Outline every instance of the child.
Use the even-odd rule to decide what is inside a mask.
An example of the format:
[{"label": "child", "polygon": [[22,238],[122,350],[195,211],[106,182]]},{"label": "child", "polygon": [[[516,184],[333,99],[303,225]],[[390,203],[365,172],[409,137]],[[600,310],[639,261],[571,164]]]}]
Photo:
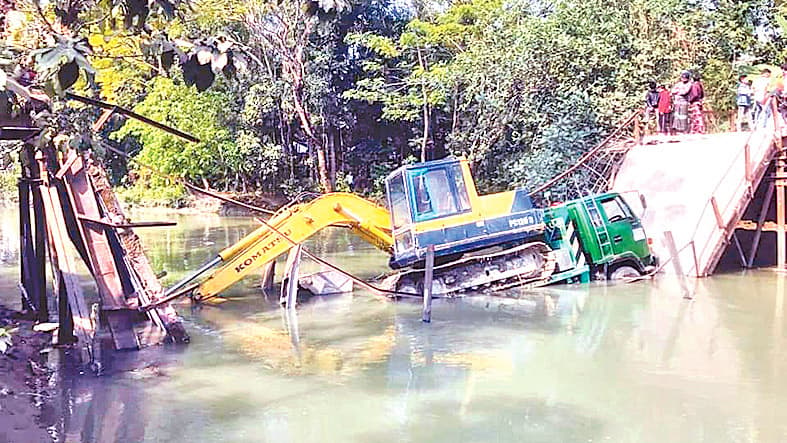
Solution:
[{"label": "child", "polygon": [[657,108],[658,114],[658,119],[659,133],[667,135],[671,135],[672,131],[671,126],[672,107],[670,90],[663,84],[658,87],[658,104]]}]

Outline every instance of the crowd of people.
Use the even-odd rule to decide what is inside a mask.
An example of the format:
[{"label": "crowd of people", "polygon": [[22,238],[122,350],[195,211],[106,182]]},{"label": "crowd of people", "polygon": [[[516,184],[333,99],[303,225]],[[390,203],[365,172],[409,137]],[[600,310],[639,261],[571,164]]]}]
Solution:
[{"label": "crowd of people", "polygon": [[768,113],[768,100],[773,97],[777,100],[779,115],[784,119],[787,115],[784,98],[785,90],[784,83],[787,70],[787,64],[782,64],[781,69],[781,74],[772,79],[772,71],[767,68],[762,69],[758,77],[753,80],[749,79],[747,75],[739,75],[736,93],[736,102],[738,109],[736,124],[736,129],[742,132],[744,122],[751,130],[761,116]]},{"label": "crowd of people", "polygon": [[[664,84],[658,85],[654,81],[648,82],[648,90],[645,96],[645,118],[646,126],[650,126],[655,122],[661,135],[689,134],[704,134],[706,130],[703,107],[704,95],[704,86],[699,75],[683,70],[678,81],[670,87]],[[751,130],[762,117],[770,115],[770,98],[776,99],[778,115],[784,119],[784,126],[787,127],[787,92],[785,85],[787,74],[787,62],[780,67],[782,71],[774,77],[771,69],[763,68],[755,79],[751,80],[747,74],[739,75],[735,98],[737,109],[735,124],[737,131],[743,131],[744,127]]]},{"label": "crowd of people", "polygon": [[645,96],[646,112],[646,122],[657,121],[658,130],[660,134],[669,135],[681,133],[693,133],[700,134],[705,133],[705,126],[703,109],[704,91],[704,86],[699,74],[683,70],[678,81],[671,88],[664,84],[658,85],[652,81],[648,83],[648,91]]}]

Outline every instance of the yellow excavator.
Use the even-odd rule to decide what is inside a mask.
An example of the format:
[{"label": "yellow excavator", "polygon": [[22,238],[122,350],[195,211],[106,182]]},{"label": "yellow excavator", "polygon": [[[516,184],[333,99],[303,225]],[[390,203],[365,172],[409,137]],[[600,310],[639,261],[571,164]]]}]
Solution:
[{"label": "yellow excavator", "polygon": [[[626,260],[629,267],[641,272],[654,261],[643,234],[633,241],[629,237],[623,250],[613,248],[611,228],[622,220],[629,223],[615,231],[615,244],[629,233],[642,229],[638,220],[619,196],[612,194],[582,199],[560,211],[535,208],[527,192],[523,189],[487,195],[478,195],[466,158],[450,158],[402,166],[386,177],[387,209],[361,197],[348,193],[327,193],[307,202],[282,208],[261,226],[202,266],[193,274],[168,289],[164,297],[174,294],[218,265],[193,291],[196,299],[211,298],[327,227],[346,227],[390,256],[390,267],[400,271],[384,282],[387,289],[418,294],[422,292],[423,267],[428,246],[434,249],[433,295],[445,295],[482,288],[555,282],[557,273],[564,278],[589,276],[591,268],[603,265],[605,273]],[[603,235],[610,241],[604,257],[594,257],[581,248],[584,243],[604,243]],[[605,218],[600,224],[596,220],[610,204],[616,204],[623,216],[611,222]]]}]

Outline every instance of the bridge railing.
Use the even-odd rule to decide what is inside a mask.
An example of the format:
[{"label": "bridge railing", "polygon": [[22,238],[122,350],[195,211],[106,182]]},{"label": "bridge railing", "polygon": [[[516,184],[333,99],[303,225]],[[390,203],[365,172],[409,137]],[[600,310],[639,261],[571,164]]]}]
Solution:
[{"label": "bridge railing", "polygon": [[[769,98],[743,148],[731,160],[724,173],[715,185],[709,198],[705,203],[688,242],[694,245],[691,259],[684,262],[693,264],[686,272],[697,276],[710,275],[721,257],[738,222],[753,196],[757,186],[764,176],[775,151],[781,142],[782,124],[774,98]],[[700,236],[702,229],[709,229],[710,235]],[[741,259],[746,259],[741,247],[737,244]],[[740,175],[739,179],[730,182],[731,176]],[[723,199],[722,194],[729,197]]]},{"label": "bridge railing", "polygon": [[580,156],[573,165],[530,192],[530,196],[543,198],[546,192],[552,192],[551,200],[567,200],[607,190],[627,151],[641,140],[641,130],[640,121],[643,110],[636,110],[627,115],[616,124],[612,132],[603,140],[591,149]]}]

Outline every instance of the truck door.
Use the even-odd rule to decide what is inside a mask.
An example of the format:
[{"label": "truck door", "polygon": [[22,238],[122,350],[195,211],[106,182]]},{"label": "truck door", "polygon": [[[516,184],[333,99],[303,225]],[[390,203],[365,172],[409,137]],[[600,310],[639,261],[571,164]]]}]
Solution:
[{"label": "truck door", "polygon": [[607,225],[607,230],[613,255],[620,255],[627,252],[632,252],[639,257],[643,257],[648,255],[648,249],[646,237],[640,221],[633,213],[629,207],[619,194],[602,198],[600,202],[601,209]]}]

